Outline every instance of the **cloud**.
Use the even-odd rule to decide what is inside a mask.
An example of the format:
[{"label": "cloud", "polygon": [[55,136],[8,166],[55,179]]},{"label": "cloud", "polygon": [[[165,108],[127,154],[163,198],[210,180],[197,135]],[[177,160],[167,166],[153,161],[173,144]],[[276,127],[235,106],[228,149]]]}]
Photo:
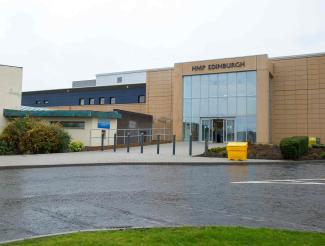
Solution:
[{"label": "cloud", "polygon": [[70,87],[73,80],[94,78],[96,73],[147,68],[172,66],[175,62],[265,53],[275,56],[325,51],[325,38],[323,24],[325,20],[325,1],[279,0],[249,0],[245,1],[233,0],[227,1],[205,0],[200,1],[188,0],[122,0],[118,1],[104,0],[81,1],[43,0],[15,1],[0,0],[0,30],[1,56],[0,63],[24,66],[23,90],[31,90]]}]

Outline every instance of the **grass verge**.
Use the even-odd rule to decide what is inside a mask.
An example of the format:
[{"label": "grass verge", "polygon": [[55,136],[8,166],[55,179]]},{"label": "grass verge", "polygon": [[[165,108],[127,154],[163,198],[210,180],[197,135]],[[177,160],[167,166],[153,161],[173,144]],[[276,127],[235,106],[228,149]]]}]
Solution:
[{"label": "grass verge", "polygon": [[257,229],[238,227],[182,227],[180,228],[163,228],[141,229],[134,229],[114,231],[84,232],[58,236],[53,236],[10,243],[4,245],[30,246],[39,245],[46,246],[59,245],[68,246],[109,245],[198,245],[225,245],[229,246],[246,245],[286,245],[325,245],[325,233],[307,232],[301,232],[282,230],[261,228]]}]

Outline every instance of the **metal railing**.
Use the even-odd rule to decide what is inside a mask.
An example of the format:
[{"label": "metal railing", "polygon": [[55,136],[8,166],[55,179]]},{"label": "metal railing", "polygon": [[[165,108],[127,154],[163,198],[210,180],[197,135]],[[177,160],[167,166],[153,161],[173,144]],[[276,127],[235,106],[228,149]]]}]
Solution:
[{"label": "metal railing", "polygon": [[145,144],[147,144],[157,140],[158,136],[160,136],[160,141],[172,141],[172,132],[170,128],[140,128],[136,129],[90,129],[90,141],[89,146],[102,146],[102,133],[104,138],[103,142],[105,146],[114,144],[114,134],[116,134],[116,144],[127,144],[128,134],[130,140],[129,144],[141,144],[141,137],[143,134],[143,140]]}]

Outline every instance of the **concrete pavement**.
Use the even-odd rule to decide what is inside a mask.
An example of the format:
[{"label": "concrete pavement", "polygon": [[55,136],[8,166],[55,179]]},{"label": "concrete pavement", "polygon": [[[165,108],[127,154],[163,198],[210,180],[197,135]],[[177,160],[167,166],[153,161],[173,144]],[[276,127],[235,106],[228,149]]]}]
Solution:
[{"label": "concrete pavement", "polygon": [[[193,142],[193,156],[189,156],[189,147],[187,142],[176,142],[176,155],[172,156],[172,144],[160,144],[160,154],[157,156],[156,149],[156,145],[152,145],[144,146],[144,153],[140,154],[140,147],[134,147],[130,148],[130,153],[127,153],[126,148],[117,149],[115,153],[111,150],[101,151],[93,151],[73,153],[44,154],[36,155],[24,155],[4,156],[0,156],[0,168],[7,168],[18,167],[22,168],[27,167],[57,166],[76,165],[114,164],[182,164],[186,163],[193,164],[212,164],[237,163],[239,162],[229,161],[225,158],[193,157],[204,152],[204,143],[200,142]],[[238,163],[266,163],[264,162],[276,163],[282,161],[258,160],[249,160],[245,161],[241,161]],[[210,144],[209,147],[222,146],[221,144]]]}]

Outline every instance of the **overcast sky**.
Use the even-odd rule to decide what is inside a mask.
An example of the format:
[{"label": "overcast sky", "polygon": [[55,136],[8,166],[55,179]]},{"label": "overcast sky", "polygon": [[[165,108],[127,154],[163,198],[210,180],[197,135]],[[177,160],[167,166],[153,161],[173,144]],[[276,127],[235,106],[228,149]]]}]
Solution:
[{"label": "overcast sky", "polygon": [[325,52],[325,0],[269,0],[128,0],[0,0],[0,64],[22,66],[24,70],[23,91],[59,88],[70,88],[72,80],[94,79],[96,73],[113,72],[130,70],[173,66],[175,62],[250,55],[266,53],[269,57],[320,52]]}]

